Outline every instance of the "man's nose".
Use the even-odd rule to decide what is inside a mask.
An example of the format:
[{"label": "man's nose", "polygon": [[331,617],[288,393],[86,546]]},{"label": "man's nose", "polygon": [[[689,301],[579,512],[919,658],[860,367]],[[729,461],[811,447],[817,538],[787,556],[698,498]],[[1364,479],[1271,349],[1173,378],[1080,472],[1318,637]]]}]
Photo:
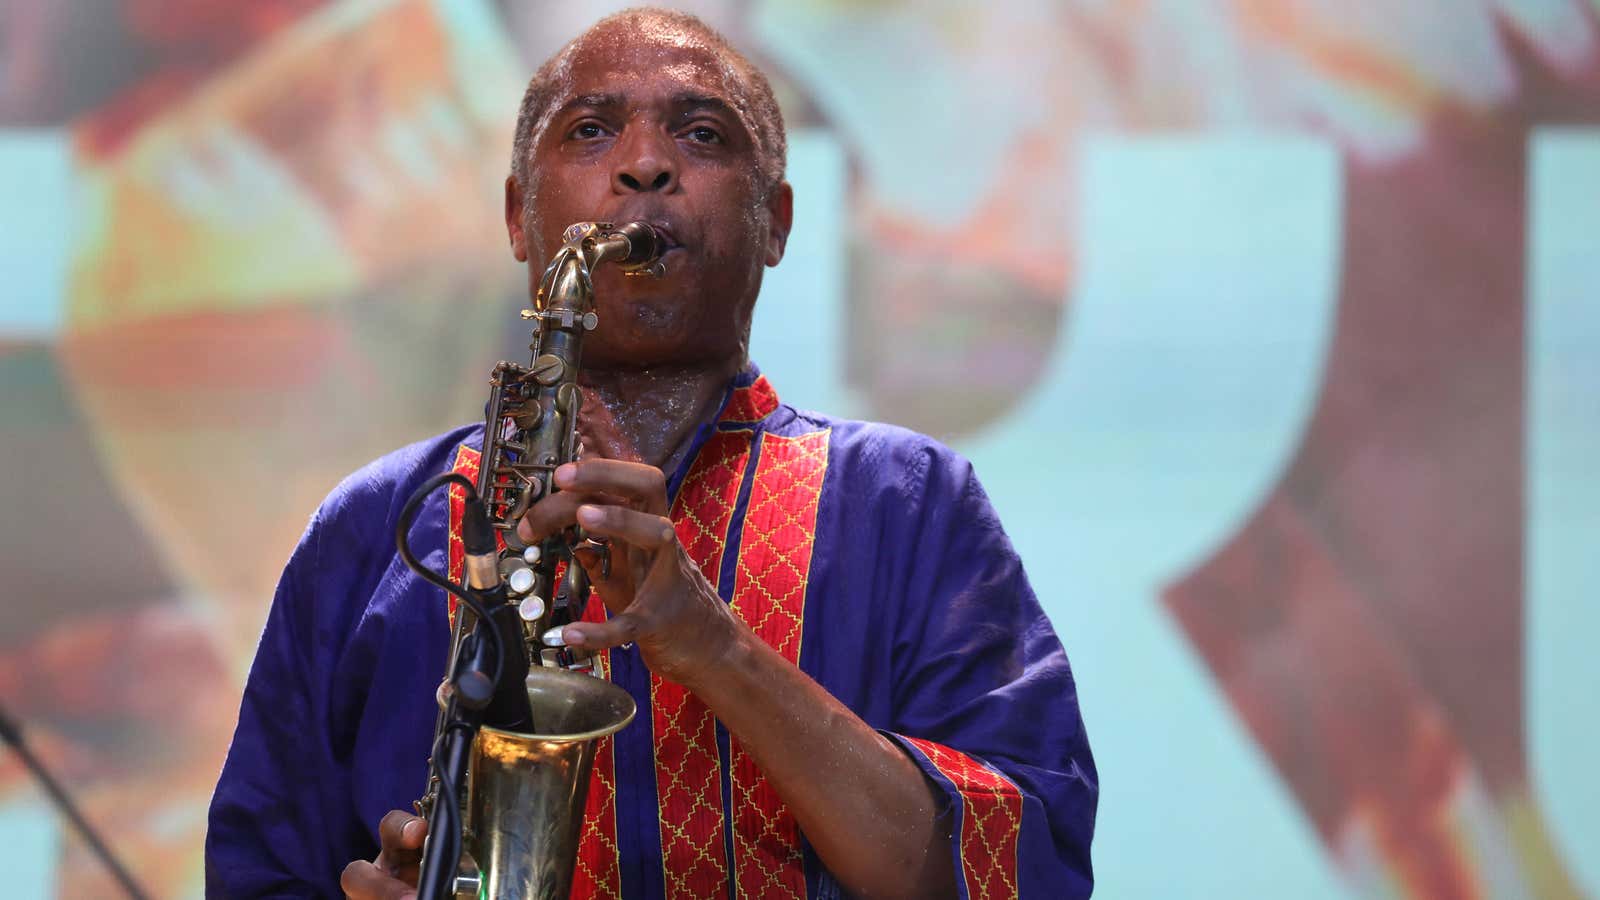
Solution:
[{"label": "man's nose", "polygon": [[670,191],[676,187],[677,169],[673,148],[667,138],[648,129],[630,129],[620,147],[613,173],[613,188],[618,193]]}]

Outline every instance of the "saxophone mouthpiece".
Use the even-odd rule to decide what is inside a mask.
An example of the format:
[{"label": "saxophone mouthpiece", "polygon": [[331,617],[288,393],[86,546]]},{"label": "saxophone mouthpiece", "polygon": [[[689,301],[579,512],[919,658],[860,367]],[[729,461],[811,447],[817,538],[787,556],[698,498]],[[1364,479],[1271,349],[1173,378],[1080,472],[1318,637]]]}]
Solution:
[{"label": "saxophone mouthpiece", "polygon": [[662,242],[655,228],[643,222],[631,222],[621,226],[617,231],[628,239],[630,248],[628,255],[620,261],[621,265],[629,267],[643,267],[653,262],[662,253]]}]

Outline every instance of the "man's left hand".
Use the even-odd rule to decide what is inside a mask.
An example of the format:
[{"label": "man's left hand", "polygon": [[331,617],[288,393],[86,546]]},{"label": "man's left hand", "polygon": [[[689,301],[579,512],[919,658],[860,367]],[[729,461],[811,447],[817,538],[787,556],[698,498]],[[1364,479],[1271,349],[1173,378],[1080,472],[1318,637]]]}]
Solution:
[{"label": "man's left hand", "polygon": [[668,512],[665,478],[659,469],[644,463],[595,458],[562,465],[555,472],[557,491],[534,505],[519,525],[518,534],[530,544],[577,524],[591,537],[609,541],[609,578],[599,552],[581,547],[573,555],[584,567],[611,614],[609,621],[574,623],[564,627],[564,642],[577,649],[596,650],[637,642],[646,665],[659,676],[689,686],[734,646],[744,629],[679,542]]}]

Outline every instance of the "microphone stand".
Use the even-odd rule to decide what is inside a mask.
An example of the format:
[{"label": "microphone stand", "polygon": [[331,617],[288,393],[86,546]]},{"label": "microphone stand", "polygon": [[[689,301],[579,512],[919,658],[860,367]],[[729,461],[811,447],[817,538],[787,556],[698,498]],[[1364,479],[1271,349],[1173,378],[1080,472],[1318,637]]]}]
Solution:
[{"label": "microphone stand", "polygon": [[129,897],[135,900],[147,900],[147,896],[92,826],[84,817],[70,796],[48,771],[25,742],[20,726],[8,716],[4,708],[0,705],[0,737],[13,748],[33,777],[45,790],[58,810],[75,828],[94,853],[120,884]]},{"label": "microphone stand", "polygon": [[466,772],[470,752],[493,692],[492,669],[484,658],[489,643],[477,632],[470,636],[452,680],[453,694],[447,705],[447,722],[434,766],[442,789],[430,812],[427,832],[419,868],[418,900],[443,900],[456,896],[456,880],[462,848],[462,799],[467,787]]},{"label": "microphone stand", "polygon": [[451,696],[447,702],[443,732],[434,762],[442,792],[430,811],[418,880],[418,900],[441,900],[456,896],[463,840],[463,801],[467,786],[466,772],[475,738],[483,724],[514,730],[533,730],[532,713],[524,687],[530,663],[521,651],[522,629],[516,609],[507,602],[507,590],[497,570],[497,545],[485,506],[474,494],[467,501],[462,523],[468,594],[483,614],[464,643],[451,676]]}]

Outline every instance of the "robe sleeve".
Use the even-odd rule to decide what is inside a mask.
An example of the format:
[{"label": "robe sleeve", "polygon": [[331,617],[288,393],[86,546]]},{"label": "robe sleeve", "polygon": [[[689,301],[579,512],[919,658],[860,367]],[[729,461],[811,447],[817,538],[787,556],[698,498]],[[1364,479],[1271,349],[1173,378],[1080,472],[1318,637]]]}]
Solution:
[{"label": "robe sleeve", "polygon": [[331,757],[320,715],[326,712],[326,692],[316,688],[326,667],[319,651],[316,602],[322,523],[320,510],[293,554],[279,582],[242,698],[237,728],[211,803],[205,849],[206,891],[207,897],[309,897],[340,896],[336,877],[348,860],[371,855],[359,829],[340,827],[349,821],[348,804],[337,802],[349,794],[340,768]]},{"label": "robe sleeve", "polygon": [[1089,896],[1093,887],[1090,852],[1098,792],[1097,775],[1083,725],[1073,676],[1063,646],[1035,597],[1020,563],[969,463],[943,449],[923,456],[918,488],[906,491],[905,508],[914,518],[911,562],[904,576],[891,668],[894,687],[894,725],[886,731],[946,797],[958,890],[963,898],[1076,898]]}]

